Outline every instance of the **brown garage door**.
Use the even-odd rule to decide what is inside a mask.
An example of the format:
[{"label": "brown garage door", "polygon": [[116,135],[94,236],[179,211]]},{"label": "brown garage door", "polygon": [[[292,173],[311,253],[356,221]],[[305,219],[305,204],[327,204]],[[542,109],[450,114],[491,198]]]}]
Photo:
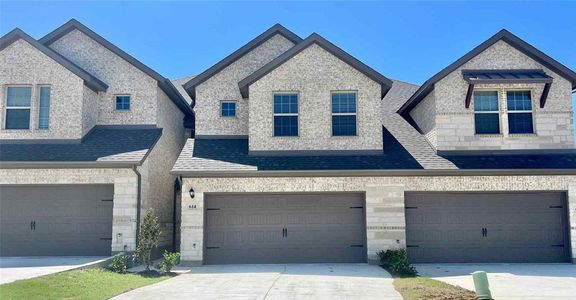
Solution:
[{"label": "brown garage door", "polygon": [[113,185],[58,185],[56,186],[0,186],[0,235],[1,241],[0,256],[97,256],[110,255],[111,249],[112,225]]},{"label": "brown garage door", "polygon": [[565,194],[560,193],[406,193],[407,250],[410,261],[416,263],[442,262],[568,262],[570,245],[567,233],[567,215]]},{"label": "brown garage door", "polygon": [[278,194],[208,195],[205,200],[205,240],[204,263],[211,264],[256,263],[306,263],[329,262],[366,262],[364,210],[364,196],[360,194],[344,194]]}]

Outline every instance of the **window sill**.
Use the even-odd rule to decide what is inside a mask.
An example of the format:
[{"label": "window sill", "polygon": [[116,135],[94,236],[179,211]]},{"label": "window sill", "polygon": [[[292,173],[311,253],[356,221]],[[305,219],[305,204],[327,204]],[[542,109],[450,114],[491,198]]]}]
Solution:
[{"label": "window sill", "polygon": [[509,134],[509,137],[537,137],[538,135],[534,133],[527,133],[523,134]]},{"label": "window sill", "polygon": [[502,138],[503,136],[503,134],[476,134],[473,136],[477,137],[482,138]]}]

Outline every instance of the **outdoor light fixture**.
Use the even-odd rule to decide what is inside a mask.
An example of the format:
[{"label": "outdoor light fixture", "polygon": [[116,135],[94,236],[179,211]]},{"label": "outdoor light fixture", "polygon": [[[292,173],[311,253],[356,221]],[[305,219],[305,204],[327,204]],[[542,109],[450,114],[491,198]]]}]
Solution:
[{"label": "outdoor light fixture", "polygon": [[192,187],[189,191],[189,194],[192,199],[195,197],[194,189]]}]

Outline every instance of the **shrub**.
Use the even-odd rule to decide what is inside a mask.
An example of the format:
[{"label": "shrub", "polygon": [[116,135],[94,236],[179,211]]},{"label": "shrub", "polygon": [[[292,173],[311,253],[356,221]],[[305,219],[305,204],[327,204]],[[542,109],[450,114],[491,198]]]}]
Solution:
[{"label": "shrub", "polygon": [[138,244],[133,257],[134,261],[141,263],[145,266],[145,272],[149,272],[151,263],[151,256],[152,250],[157,247],[160,234],[161,234],[159,221],[157,217],[152,209],[147,211],[140,228],[140,234]]},{"label": "shrub", "polygon": [[165,251],[163,254],[163,259],[157,266],[157,268],[162,270],[167,273],[171,272],[172,268],[179,263],[180,256],[179,252],[172,253],[172,252]]},{"label": "shrub", "polygon": [[404,249],[398,249],[394,250],[379,251],[377,254],[380,260],[380,265],[394,275],[401,276],[415,276],[418,274],[415,268],[411,265],[409,263],[407,259],[406,250]]},{"label": "shrub", "polygon": [[127,265],[129,257],[130,256],[124,255],[118,255],[113,258],[111,262],[108,266],[107,268],[113,272],[122,274],[126,273],[128,268]]}]

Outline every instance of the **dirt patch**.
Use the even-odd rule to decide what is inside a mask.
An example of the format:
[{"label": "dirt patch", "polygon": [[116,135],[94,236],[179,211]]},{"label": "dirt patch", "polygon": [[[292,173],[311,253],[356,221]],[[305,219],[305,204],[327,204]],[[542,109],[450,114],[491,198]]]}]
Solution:
[{"label": "dirt patch", "polygon": [[424,277],[411,277],[409,278],[395,278],[394,283],[395,289],[403,295],[404,300],[475,300],[476,298],[475,293],[460,287],[450,285],[439,281]]}]

